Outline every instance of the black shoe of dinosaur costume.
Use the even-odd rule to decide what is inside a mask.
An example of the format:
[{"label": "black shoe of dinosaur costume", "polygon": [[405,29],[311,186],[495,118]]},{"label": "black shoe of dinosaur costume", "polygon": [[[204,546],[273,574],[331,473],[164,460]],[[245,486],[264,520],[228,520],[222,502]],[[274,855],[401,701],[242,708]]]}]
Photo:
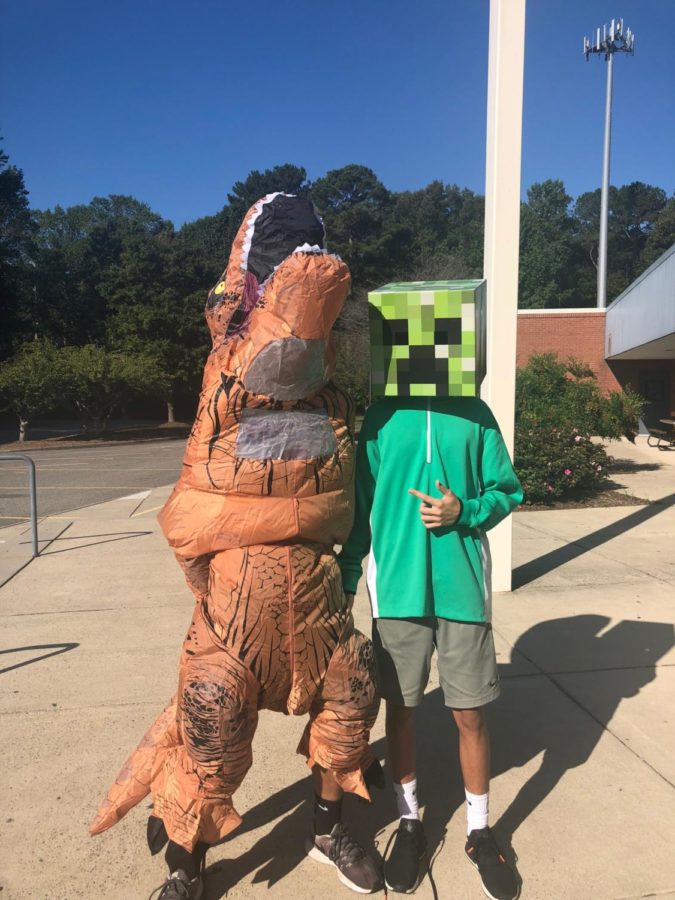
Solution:
[{"label": "black shoe of dinosaur costume", "polygon": [[192,852],[169,840],[161,820],[151,815],[148,824],[147,834],[149,847],[154,856],[166,844],[165,858],[170,872],[165,881],[150,894],[150,900],[198,900],[203,896],[203,876],[208,845],[199,841]]},{"label": "black shoe of dinosaur costume", "polygon": [[306,849],[309,857],[324,864],[332,865],[336,868],[338,879],[347,887],[356,892],[363,893],[371,893],[380,889],[384,884],[379,866],[350,834],[345,825],[338,822],[329,835],[317,835],[307,840]]},{"label": "black shoe of dinosaur costume", "polygon": [[149,900],[193,900],[200,900],[203,894],[203,881],[201,873],[191,880],[183,870],[180,869],[175,872],[171,873],[162,885],[150,894]]}]

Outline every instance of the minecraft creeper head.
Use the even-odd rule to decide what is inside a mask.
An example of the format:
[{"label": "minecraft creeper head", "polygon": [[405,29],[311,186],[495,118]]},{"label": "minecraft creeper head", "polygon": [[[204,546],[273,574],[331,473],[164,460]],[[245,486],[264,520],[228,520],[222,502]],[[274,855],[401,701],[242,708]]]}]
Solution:
[{"label": "minecraft creeper head", "polygon": [[485,373],[485,282],[481,280],[391,283],[369,293],[369,305],[371,352],[371,392],[373,398],[386,396],[410,397],[477,396]]}]

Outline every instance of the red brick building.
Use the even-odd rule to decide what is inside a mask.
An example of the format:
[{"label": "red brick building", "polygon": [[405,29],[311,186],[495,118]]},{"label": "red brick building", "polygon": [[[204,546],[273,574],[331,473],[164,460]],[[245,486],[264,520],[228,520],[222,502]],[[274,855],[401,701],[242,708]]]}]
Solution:
[{"label": "red brick building", "polygon": [[517,365],[522,368],[532,354],[551,352],[563,357],[573,356],[591,365],[604,392],[630,386],[648,401],[644,416],[645,424],[658,427],[660,418],[675,417],[675,245],[664,254],[605,310],[591,309],[545,310],[520,310],[518,314],[517,349]]},{"label": "red brick building", "polygon": [[604,391],[621,390],[621,385],[605,359],[605,330],[606,310],[588,309],[560,310],[519,310],[517,332],[517,368],[523,367],[533,354],[552,352],[561,357],[574,356],[589,364],[597,375],[599,383]]}]

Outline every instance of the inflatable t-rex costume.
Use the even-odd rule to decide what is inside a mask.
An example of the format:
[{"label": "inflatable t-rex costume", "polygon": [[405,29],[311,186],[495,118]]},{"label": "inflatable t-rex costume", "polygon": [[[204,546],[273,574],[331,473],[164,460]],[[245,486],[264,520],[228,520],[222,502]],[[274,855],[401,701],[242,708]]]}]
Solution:
[{"label": "inflatable t-rex costume", "polygon": [[374,760],[367,741],[379,707],[372,672],[372,645],[354,626],[332,547],[346,540],[353,520],[353,410],[349,398],[330,381],[334,357],[329,335],[349,290],[350,275],[341,259],[324,251],[324,227],[310,201],[284,194],[270,194],[250,209],[235,239],[227,269],[208,297],[206,316],[214,344],[206,365],[197,417],[188,442],[180,479],[158,519],[198,601],[182,650],[177,695],[151,728],[125,765],[91,825],[92,835],[106,830],[151,792],[154,818],[172,841],[191,852],[197,843],[215,844],[241,822],[231,799],[252,763],[251,746],[261,708],[310,717],[298,751],[334,775],[341,787],[369,799],[364,773]]}]

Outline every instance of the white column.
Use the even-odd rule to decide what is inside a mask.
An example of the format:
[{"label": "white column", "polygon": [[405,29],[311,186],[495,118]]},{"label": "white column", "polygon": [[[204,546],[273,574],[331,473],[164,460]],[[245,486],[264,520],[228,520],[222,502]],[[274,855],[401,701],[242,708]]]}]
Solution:
[{"label": "white column", "polygon": [[[495,414],[510,452],[513,452],[519,247],[522,113],[525,27],[525,0],[490,0],[485,218],[484,273],[487,283],[487,374],[481,394]],[[493,567],[493,589],[498,592],[511,590],[512,521],[510,517],[490,533]]]}]

